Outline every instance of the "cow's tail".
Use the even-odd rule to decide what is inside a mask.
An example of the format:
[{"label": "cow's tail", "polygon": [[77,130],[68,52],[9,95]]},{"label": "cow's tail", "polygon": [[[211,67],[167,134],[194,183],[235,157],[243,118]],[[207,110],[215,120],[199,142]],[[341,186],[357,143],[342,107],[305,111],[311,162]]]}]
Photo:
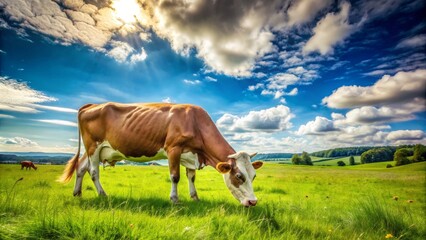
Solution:
[{"label": "cow's tail", "polygon": [[62,175],[61,176],[58,180],[58,182],[65,183],[69,182],[71,179],[75,170],[78,168],[78,164],[80,156],[81,138],[81,133],[79,127],[78,128],[79,135],[78,140],[78,148],[77,152],[74,156],[74,157],[69,160]]}]

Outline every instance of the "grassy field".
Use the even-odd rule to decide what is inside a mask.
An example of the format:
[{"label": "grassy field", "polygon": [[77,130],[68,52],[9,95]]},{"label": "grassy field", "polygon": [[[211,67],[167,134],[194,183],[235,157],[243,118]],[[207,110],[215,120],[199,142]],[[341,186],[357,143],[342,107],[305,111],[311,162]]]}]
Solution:
[{"label": "grassy field", "polygon": [[[252,208],[244,208],[234,199],[226,188],[221,176],[211,167],[197,172],[196,184],[200,201],[195,203],[190,199],[186,178],[182,178],[179,187],[180,204],[174,205],[168,201],[170,185],[167,167],[151,166],[147,167],[123,166],[101,170],[101,181],[109,197],[97,197],[93,184],[87,175],[84,182],[82,198],[72,197],[73,182],[64,186],[54,181],[61,173],[64,166],[40,166],[37,171],[21,171],[19,165],[0,165],[0,239],[385,239],[386,235],[401,239],[426,239],[426,223],[425,219],[426,197],[425,181],[426,162],[388,169],[379,164],[360,165],[347,167],[301,166],[267,163],[258,171],[254,186],[259,202],[257,206]],[[393,196],[398,196],[398,200],[394,200]]]},{"label": "grassy field", "polygon": [[[327,166],[337,166],[337,162],[339,161],[343,161],[346,165],[349,165],[349,159],[350,157],[335,158],[331,159],[327,158],[320,158],[316,157],[312,159],[314,165],[322,166],[320,165]],[[360,157],[361,156],[354,156],[355,163],[357,164],[361,164]]]}]

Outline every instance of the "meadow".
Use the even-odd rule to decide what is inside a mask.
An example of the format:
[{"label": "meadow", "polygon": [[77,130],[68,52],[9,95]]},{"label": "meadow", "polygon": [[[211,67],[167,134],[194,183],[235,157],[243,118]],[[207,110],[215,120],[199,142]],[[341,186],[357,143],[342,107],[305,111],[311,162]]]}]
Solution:
[{"label": "meadow", "polygon": [[197,171],[196,184],[200,201],[195,202],[190,199],[186,178],[182,176],[179,186],[180,203],[175,205],[169,201],[170,182],[167,167],[155,166],[118,166],[101,170],[101,182],[109,197],[98,197],[93,184],[88,175],[84,178],[83,197],[72,197],[74,179],[66,186],[55,181],[61,174],[64,166],[40,165],[37,171],[20,170],[18,165],[0,165],[0,239],[387,239],[426,239],[425,211],[426,207],[426,162],[393,168],[385,168],[386,163],[371,164],[341,167],[333,166],[295,166],[286,164],[268,163],[258,170],[254,186],[259,201],[257,206],[246,209],[235,200],[227,189],[220,174],[210,167]]}]

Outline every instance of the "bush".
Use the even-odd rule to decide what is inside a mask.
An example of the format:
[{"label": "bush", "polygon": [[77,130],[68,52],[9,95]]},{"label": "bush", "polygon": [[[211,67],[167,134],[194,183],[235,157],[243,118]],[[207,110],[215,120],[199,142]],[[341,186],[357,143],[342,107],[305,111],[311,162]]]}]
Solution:
[{"label": "bush", "polygon": [[392,168],[394,166],[390,164],[388,164],[387,163],[386,168]]},{"label": "bush", "polygon": [[404,165],[411,163],[411,162],[408,158],[409,155],[410,157],[410,150],[406,148],[401,148],[397,150],[394,155],[394,161],[396,162],[395,166],[399,166]]},{"label": "bush", "polygon": [[345,166],[346,165],[344,161],[338,161],[337,164],[339,166]]},{"label": "bush", "polygon": [[353,156],[350,156],[349,161],[349,165],[355,165],[355,160]]},{"label": "bush", "polygon": [[302,160],[298,154],[294,154],[291,159],[292,163],[296,165],[300,165],[302,161]]}]

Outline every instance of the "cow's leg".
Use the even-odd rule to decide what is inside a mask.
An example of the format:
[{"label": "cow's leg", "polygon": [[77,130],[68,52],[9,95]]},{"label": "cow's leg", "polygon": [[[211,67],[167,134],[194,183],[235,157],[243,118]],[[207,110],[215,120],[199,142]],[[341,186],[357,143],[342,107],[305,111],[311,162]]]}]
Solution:
[{"label": "cow's leg", "polygon": [[169,165],[170,177],[172,185],[170,195],[170,199],[173,203],[177,203],[178,201],[178,195],[177,186],[180,179],[180,158],[181,152],[182,152],[180,148],[173,148],[173,149],[167,152]]},{"label": "cow's leg", "polygon": [[99,166],[100,162],[99,153],[101,149],[102,148],[98,147],[97,148],[94,153],[94,154],[89,157],[89,172],[91,176],[91,178],[94,183],[98,193],[100,195],[106,196],[106,194],[101,185],[99,179]]},{"label": "cow's leg", "polygon": [[199,200],[195,186],[195,180],[196,170],[188,168],[186,168],[186,173],[188,180],[189,189],[191,198],[196,201],[198,201]]},{"label": "cow's leg", "polygon": [[85,174],[89,169],[89,161],[86,154],[85,154],[79,162],[78,165],[79,163],[76,173],[76,179],[75,186],[73,194],[75,196],[81,196],[82,192],[82,184],[83,178]]}]

